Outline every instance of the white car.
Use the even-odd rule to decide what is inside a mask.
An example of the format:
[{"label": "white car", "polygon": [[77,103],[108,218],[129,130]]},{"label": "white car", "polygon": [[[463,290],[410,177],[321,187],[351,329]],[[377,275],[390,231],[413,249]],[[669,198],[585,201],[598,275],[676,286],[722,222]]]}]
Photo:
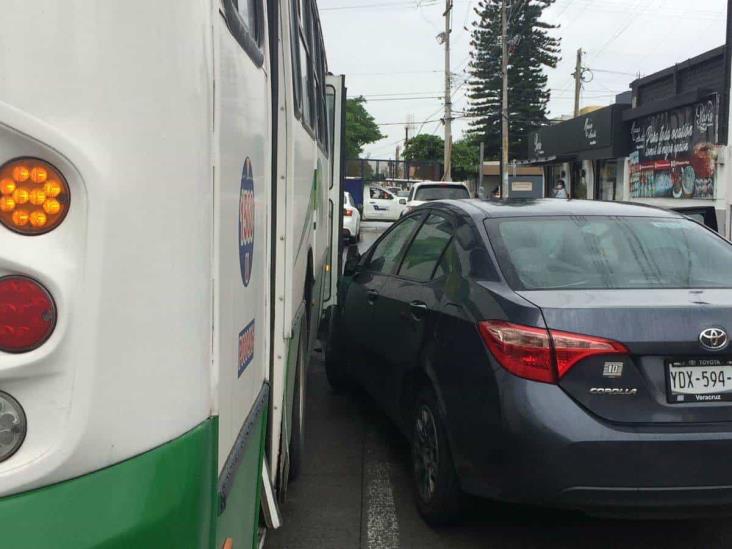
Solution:
[{"label": "white car", "polygon": [[398,197],[393,193],[381,187],[370,184],[364,185],[364,193],[363,216],[365,220],[375,220],[394,221],[400,218],[406,206],[406,199]]},{"label": "white car", "polygon": [[418,206],[426,202],[443,199],[466,199],[471,197],[468,188],[462,183],[443,182],[431,181],[422,181],[424,182],[415,183],[411,188],[403,215]]},{"label": "white car", "polygon": [[350,193],[344,191],[343,214],[343,238],[356,242],[360,241],[360,232],[361,216],[359,211],[356,207]]}]

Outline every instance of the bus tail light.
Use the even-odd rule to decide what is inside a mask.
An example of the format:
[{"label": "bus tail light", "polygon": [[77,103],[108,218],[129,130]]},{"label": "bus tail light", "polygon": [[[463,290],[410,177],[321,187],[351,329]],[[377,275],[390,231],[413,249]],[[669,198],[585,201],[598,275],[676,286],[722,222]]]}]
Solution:
[{"label": "bus tail light", "polygon": [[0,351],[11,353],[18,353],[27,352],[37,348],[49,338],[55,327],[57,315],[55,303],[47,290],[37,282],[27,277],[21,276],[8,276],[0,278]]},{"label": "bus tail light", "polygon": [[0,462],[4,461],[13,455],[20,447],[25,439],[27,428],[27,421],[25,413],[22,407],[18,401],[10,395],[4,392],[0,391]]},{"label": "bus tail light", "polygon": [[349,208],[344,208],[343,213],[344,211],[344,216],[349,217],[351,217],[353,214],[353,210]]},{"label": "bus tail light", "polygon": [[9,229],[24,235],[37,235],[46,233],[57,227],[65,217],[70,205],[69,187],[61,172],[43,160],[31,158],[21,158],[9,162],[0,167],[0,223]]}]

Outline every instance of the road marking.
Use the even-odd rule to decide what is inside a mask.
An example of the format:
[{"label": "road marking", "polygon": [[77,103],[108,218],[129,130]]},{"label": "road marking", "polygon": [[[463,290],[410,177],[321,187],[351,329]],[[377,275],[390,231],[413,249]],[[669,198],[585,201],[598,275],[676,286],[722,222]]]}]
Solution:
[{"label": "road marking", "polygon": [[365,476],[367,482],[366,493],[367,512],[366,517],[367,549],[399,549],[399,529],[388,461],[384,460],[378,446],[379,444],[372,435],[367,437]]}]

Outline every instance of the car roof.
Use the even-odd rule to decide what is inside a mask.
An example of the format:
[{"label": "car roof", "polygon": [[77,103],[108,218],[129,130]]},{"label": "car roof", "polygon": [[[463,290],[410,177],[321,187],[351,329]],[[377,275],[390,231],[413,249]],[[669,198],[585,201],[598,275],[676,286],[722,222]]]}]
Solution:
[{"label": "car roof", "polygon": [[441,203],[459,208],[474,217],[504,218],[515,217],[568,216],[619,216],[684,218],[680,213],[652,206],[623,202],[613,201],[550,199],[517,199],[495,200],[473,199],[431,201],[430,205],[435,206]]},{"label": "car roof", "polygon": [[413,189],[428,185],[431,186],[462,187],[466,187],[465,183],[459,182],[455,182],[433,181],[421,181],[413,184],[411,188]]}]

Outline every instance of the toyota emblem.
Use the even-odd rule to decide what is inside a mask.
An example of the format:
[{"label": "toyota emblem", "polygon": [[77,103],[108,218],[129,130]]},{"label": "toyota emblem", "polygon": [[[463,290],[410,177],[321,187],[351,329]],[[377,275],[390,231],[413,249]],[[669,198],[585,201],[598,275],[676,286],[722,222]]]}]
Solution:
[{"label": "toyota emblem", "polygon": [[720,351],[726,348],[729,343],[729,339],[725,330],[718,328],[709,328],[702,331],[699,337],[699,341],[702,347],[711,351]]}]

